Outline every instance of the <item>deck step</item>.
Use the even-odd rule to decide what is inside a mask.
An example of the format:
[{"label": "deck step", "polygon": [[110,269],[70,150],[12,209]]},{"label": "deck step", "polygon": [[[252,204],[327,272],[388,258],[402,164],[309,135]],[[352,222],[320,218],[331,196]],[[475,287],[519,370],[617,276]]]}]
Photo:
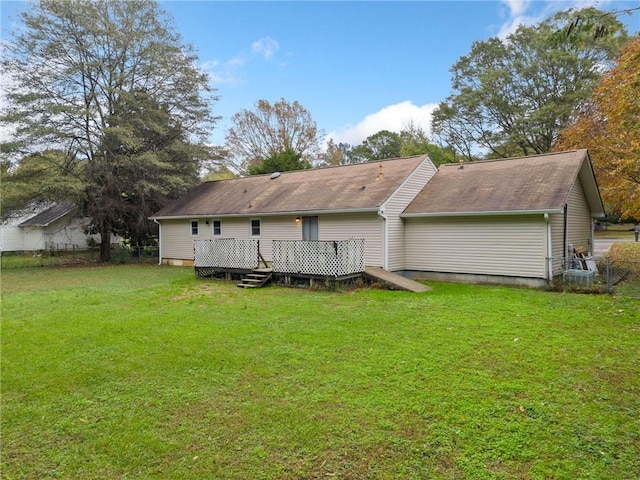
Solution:
[{"label": "deck step", "polygon": [[266,284],[270,280],[272,276],[272,272],[262,269],[260,270],[255,270],[252,272],[245,275],[237,286],[240,288],[260,288]]}]

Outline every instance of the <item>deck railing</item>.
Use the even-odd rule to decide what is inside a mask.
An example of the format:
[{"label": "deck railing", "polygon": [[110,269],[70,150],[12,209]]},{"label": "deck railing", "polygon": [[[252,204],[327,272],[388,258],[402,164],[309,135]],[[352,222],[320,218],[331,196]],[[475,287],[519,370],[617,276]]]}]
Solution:
[{"label": "deck railing", "polygon": [[194,241],[194,266],[197,268],[214,268],[227,269],[250,270],[257,268],[259,263],[259,241],[251,239],[220,238],[222,239],[200,240]]},{"label": "deck railing", "polygon": [[349,239],[351,240],[331,241],[273,241],[273,271],[279,273],[339,277],[355,274],[364,271],[364,239]]},{"label": "deck railing", "polygon": [[[341,277],[364,272],[364,238],[338,241],[287,241],[273,240],[273,249],[272,268],[274,273],[293,274],[316,276]],[[196,269],[249,270],[257,268],[261,258],[258,240],[226,238],[221,239],[201,240],[194,240],[194,265]]]}]

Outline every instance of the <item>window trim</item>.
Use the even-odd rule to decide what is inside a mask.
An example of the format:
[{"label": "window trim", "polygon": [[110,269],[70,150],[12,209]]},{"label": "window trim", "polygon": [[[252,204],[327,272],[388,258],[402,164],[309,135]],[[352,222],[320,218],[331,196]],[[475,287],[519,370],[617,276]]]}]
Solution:
[{"label": "window trim", "polygon": [[[222,220],[218,219],[213,219],[211,223],[212,223],[212,237],[218,237],[222,236]],[[216,233],[216,223],[218,223],[218,225],[219,233]]]},{"label": "window trim", "polygon": [[[200,232],[199,224],[199,220],[197,219],[194,219],[190,220],[190,236],[193,237],[199,237],[199,230]],[[194,222],[195,224],[195,230],[195,234],[194,231]]]},{"label": "window trim", "polygon": [[[261,237],[261,219],[257,218],[253,219],[250,219],[250,225],[249,223],[250,231],[250,236],[254,238],[258,238]],[[258,230],[258,234],[254,234],[254,222],[258,222],[257,226]]]}]

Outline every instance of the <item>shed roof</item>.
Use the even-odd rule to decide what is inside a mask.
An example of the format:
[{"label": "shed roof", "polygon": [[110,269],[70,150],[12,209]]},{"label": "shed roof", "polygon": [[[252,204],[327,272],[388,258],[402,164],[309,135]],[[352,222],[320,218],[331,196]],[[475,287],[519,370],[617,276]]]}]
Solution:
[{"label": "shed roof", "polygon": [[587,150],[574,150],[570,151],[524,157],[487,161],[442,165],[436,174],[404,211],[402,217],[425,216],[475,215],[545,212],[560,212],[567,202],[572,186],[579,177],[593,216],[604,216],[604,210]]},{"label": "shed roof", "polygon": [[377,210],[400,187],[405,180],[428,156],[417,156],[351,165],[285,172],[274,178],[270,175],[261,175],[207,182],[201,184],[153,215],[157,219],[231,215],[242,216],[269,214]]},{"label": "shed roof", "polygon": [[76,209],[75,203],[68,201],[63,201],[52,204],[53,205],[27,220],[18,225],[22,227],[32,226],[39,227],[46,227],[55,221],[61,218]]}]

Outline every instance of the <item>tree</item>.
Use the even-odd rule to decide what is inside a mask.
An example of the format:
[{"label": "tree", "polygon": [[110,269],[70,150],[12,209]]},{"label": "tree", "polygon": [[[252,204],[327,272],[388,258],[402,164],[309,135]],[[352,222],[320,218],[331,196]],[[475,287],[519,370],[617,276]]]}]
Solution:
[{"label": "tree", "polygon": [[[598,10],[590,8],[578,11],[561,12],[535,26],[521,26],[504,40],[495,37],[488,40],[474,43],[469,54],[460,58],[451,69],[453,94],[440,104],[433,116],[433,130],[441,139],[470,160],[483,151],[498,157],[549,152],[560,130],[570,124],[576,110],[587,102],[603,69],[611,64],[626,36],[623,25],[613,16],[596,16]],[[595,18],[603,34],[596,38],[590,30],[578,29],[569,36],[560,28],[578,16]]]},{"label": "tree", "polygon": [[365,139],[361,145],[357,146],[353,149],[352,155],[357,159],[356,163],[379,160],[390,158],[396,158],[401,156],[401,139],[399,134],[386,130],[381,130]]},{"label": "tree", "polygon": [[336,145],[332,138],[328,140],[326,150],[321,156],[321,166],[330,166],[360,163],[391,158],[404,157],[424,154],[428,154],[433,163],[437,166],[443,163],[449,163],[454,161],[454,152],[450,147],[443,148],[429,142],[429,138],[422,128],[411,121],[403,129],[400,133],[382,130],[366,138],[361,145],[352,146],[346,143],[340,143]]},{"label": "tree", "polygon": [[56,163],[60,171],[77,179],[83,187],[68,194],[94,219],[102,238],[101,261],[109,260],[109,242],[112,232],[123,232],[136,241],[148,240],[150,227],[147,217],[167,199],[179,195],[196,181],[200,162],[207,154],[204,142],[216,119],[211,114],[211,105],[216,98],[209,86],[207,76],[195,67],[196,56],[191,47],[182,43],[167,14],[152,0],[104,0],[93,2],[78,0],[43,0],[21,16],[24,27],[5,48],[1,65],[11,78],[13,89],[7,94],[8,104],[1,117],[2,123],[14,127],[15,134],[9,147],[12,154],[55,149],[65,153]]},{"label": "tree", "polygon": [[2,208],[1,217],[4,218],[13,211],[21,208],[34,201],[63,198],[74,192],[79,193],[82,189],[82,184],[78,179],[77,175],[64,171],[64,165],[65,153],[57,150],[49,150],[26,155],[16,163],[6,161],[2,162],[2,168],[0,172],[0,195],[2,199]]},{"label": "tree", "polygon": [[340,143],[336,144],[332,138],[329,138],[327,142],[326,151],[321,154],[321,166],[332,166],[345,165],[350,163],[352,146],[347,143]]},{"label": "tree", "polygon": [[574,123],[562,131],[553,150],[564,150],[574,148],[588,148],[604,201],[614,214],[619,214],[624,218],[640,218],[640,36],[634,36],[623,48],[615,66],[601,78],[595,91],[590,105]]},{"label": "tree", "polygon": [[450,163],[454,161],[454,156],[451,148],[442,148],[431,143],[429,137],[422,128],[411,121],[400,133],[401,144],[400,153],[402,157],[407,156],[427,154],[433,163],[438,166],[444,163]]},{"label": "tree", "polygon": [[249,168],[249,174],[254,175],[271,173],[297,170],[311,168],[310,162],[305,159],[303,159],[301,154],[288,151],[280,152],[273,155],[261,162],[255,164]]},{"label": "tree", "polygon": [[266,100],[259,100],[256,104],[254,110],[244,109],[232,116],[231,120],[233,125],[228,131],[226,137],[226,147],[236,159],[238,168],[244,171],[257,168],[259,164],[269,158],[273,159],[280,154],[292,155],[290,161],[297,155],[299,162],[291,165],[297,168],[304,168],[302,161],[308,161],[309,156],[318,149],[320,138],[320,133],[309,111],[296,101],[289,103],[284,98],[272,104]]}]

